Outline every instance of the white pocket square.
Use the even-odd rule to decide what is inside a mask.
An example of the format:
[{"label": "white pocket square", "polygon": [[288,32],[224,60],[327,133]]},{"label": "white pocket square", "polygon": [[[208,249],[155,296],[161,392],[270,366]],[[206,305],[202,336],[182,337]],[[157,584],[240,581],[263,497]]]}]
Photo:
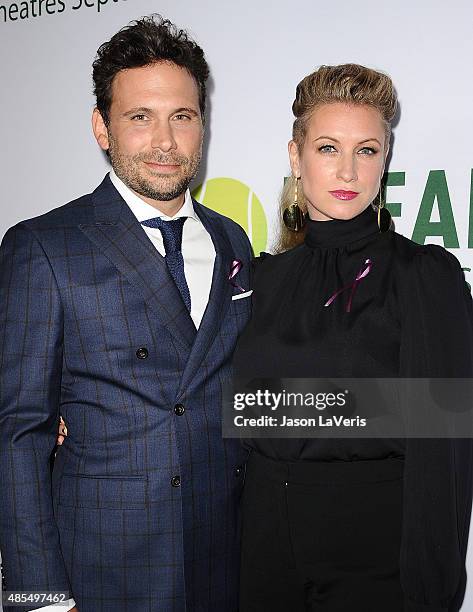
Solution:
[{"label": "white pocket square", "polygon": [[250,290],[243,293],[237,294],[232,296],[232,301],[235,300],[236,300],[249,297],[253,292],[253,290]]}]

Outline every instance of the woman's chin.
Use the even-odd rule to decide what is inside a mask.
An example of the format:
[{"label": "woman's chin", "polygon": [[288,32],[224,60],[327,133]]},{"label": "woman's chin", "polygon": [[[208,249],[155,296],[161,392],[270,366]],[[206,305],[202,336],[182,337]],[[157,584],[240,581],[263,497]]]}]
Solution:
[{"label": "woman's chin", "polygon": [[370,204],[363,204],[352,202],[342,202],[338,203],[335,203],[325,207],[319,208],[309,205],[308,212],[309,210],[309,217],[313,220],[318,221],[341,220],[349,220],[361,214]]}]

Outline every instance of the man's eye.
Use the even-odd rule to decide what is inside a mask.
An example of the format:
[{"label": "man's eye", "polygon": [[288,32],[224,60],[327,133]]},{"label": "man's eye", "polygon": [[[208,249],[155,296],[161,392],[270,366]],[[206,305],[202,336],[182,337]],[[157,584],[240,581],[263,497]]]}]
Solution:
[{"label": "man's eye", "polygon": [[362,147],[364,148],[360,149],[359,153],[369,155],[373,155],[377,153],[378,151],[375,149],[371,147]]},{"label": "man's eye", "polygon": [[174,119],[181,121],[181,120],[183,121],[190,120],[190,116],[185,114],[179,114],[174,116]]},{"label": "man's eye", "polygon": [[334,146],[329,144],[327,144],[319,147],[319,152],[325,153],[329,153],[336,152],[336,150]]},{"label": "man's eye", "polygon": [[132,120],[141,121],[145,120],[147,119],[146,115],[142,114],[139,114],[132,116]]}]

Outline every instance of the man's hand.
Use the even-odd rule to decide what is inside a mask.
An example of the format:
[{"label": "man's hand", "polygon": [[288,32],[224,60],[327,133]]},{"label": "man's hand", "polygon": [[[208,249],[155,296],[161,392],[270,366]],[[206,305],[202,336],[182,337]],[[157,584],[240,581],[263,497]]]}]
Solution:
[{"label": "man's hand", "polygon": [[[57,445],[62,445],[63,442],[65,438],[68,434],[66,425],[62,417],[61,415],[58,430]],[[76,607],[69,612],[73,612],[73,610],[77,612]]]}]

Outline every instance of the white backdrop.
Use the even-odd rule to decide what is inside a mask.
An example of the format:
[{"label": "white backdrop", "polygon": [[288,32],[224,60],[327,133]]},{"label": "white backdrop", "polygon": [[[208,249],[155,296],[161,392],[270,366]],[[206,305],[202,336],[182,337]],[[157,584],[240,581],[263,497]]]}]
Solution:
[{"label": "white backdrop", "polygon": [[[0,236],[16,221],[42,213],[93,189],[109,169],[91,134],[90,117],[92,106],[91,64],[98,46],[129,21],[156,10],[190,32],[204,48],[212,70],[206,156],[199,181],[224,177],[235,181],[213,181],[202,194],[212,206],[211,193],[224,194],[225,212],[244,224],[254,238],[256,251],[265,247],[265,227],[257,201],[261,202],[269,225],[269,243],[273,234],[277,197],[288,168],[286,149],[292,123],[291,106],[297,81],[322,63],[358,62],[390,73],[397,87],[401,104],[400,123],[395,127],[390,181],[398,184],[388,188],[387,201],[401,204],[396,229],[411,238],[419,216],[416,238],[427,241],[446,245],[459,258],[469,282],[473,282],[473,222],[469,239],[473,132],[472,35],[473,6],[470,0],[418,0],[414,2],[381,3],[377,0],[300,0],[296,3],[285,0],[199,0],[48,0],[39,16],[37,4],[0,0],[1,113],[0,130],[4,144],[0,151],[3,192],[0,222]],[[473,612],[473,589],[470,585],[462,611]],[[473,554],[471,545],[468,565],[473,576]],[[253,212],[248,224],[248,201]]]}]

